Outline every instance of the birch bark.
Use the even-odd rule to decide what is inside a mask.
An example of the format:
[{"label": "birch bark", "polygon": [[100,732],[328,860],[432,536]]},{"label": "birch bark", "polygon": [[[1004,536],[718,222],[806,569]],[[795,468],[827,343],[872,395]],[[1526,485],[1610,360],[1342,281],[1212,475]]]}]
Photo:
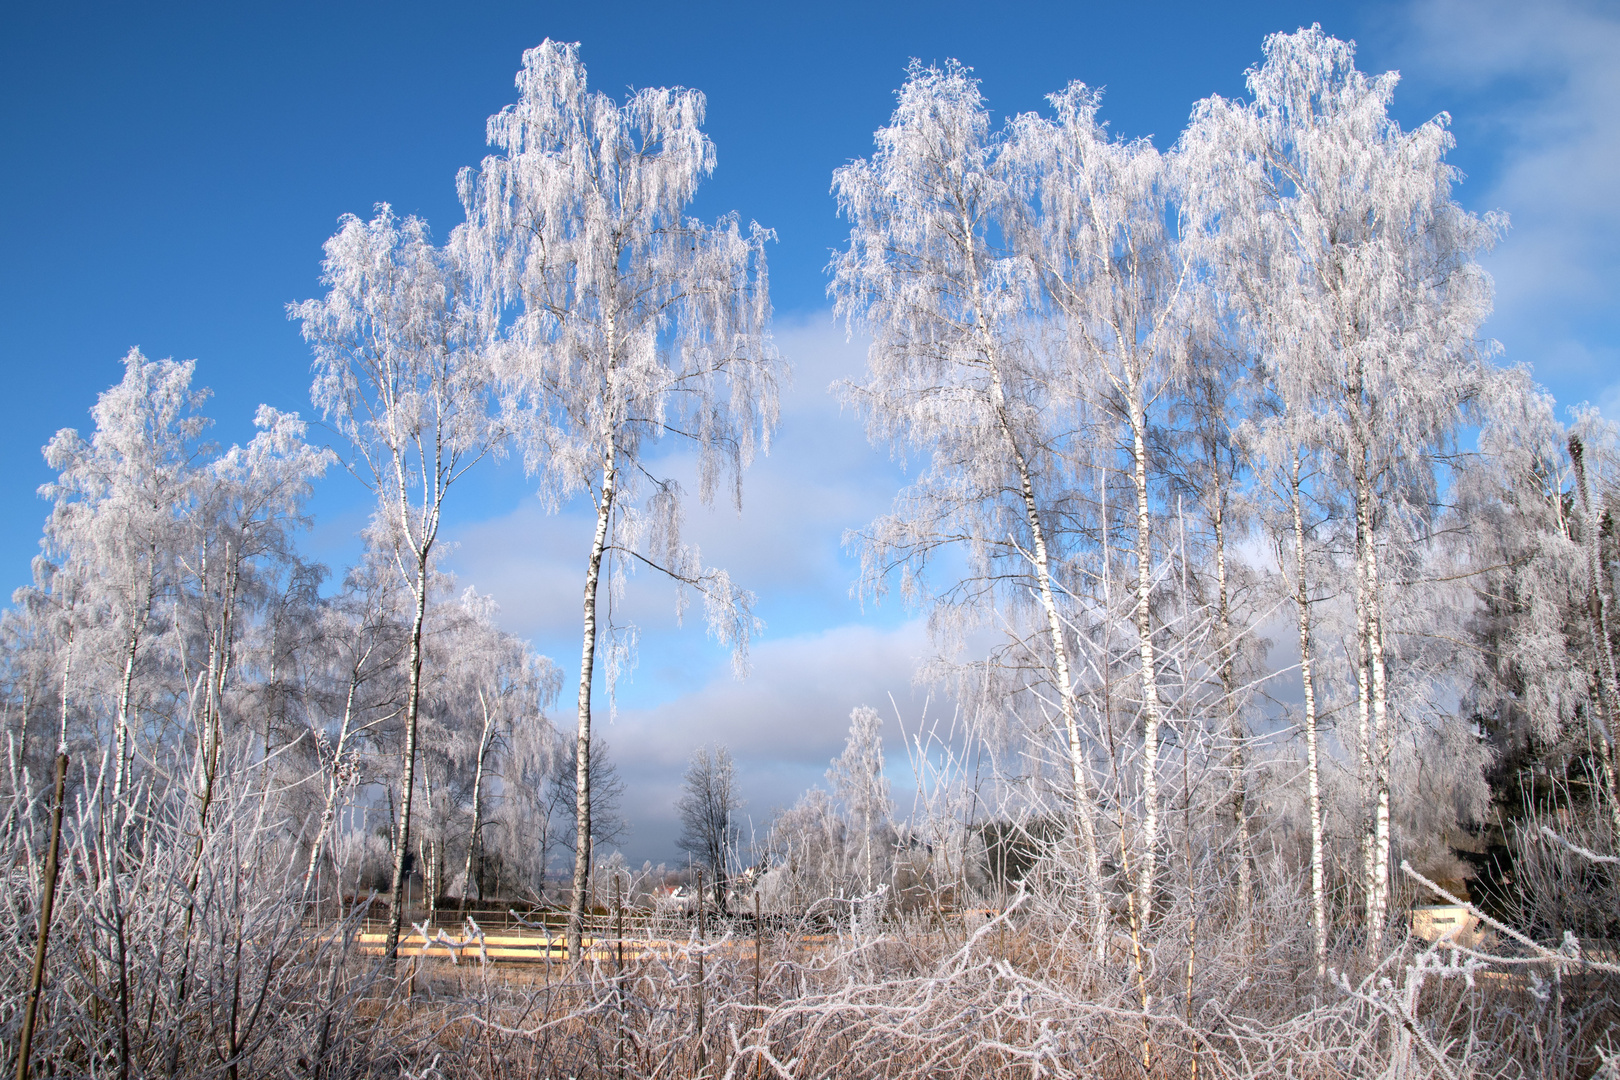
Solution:
[{"label": "birch bark", "polygon": [[1133,478],[1136,500],[1135,558],[1136,568],[1134,619],[1138,640],[1143,717],[1143,742],[1141,776],[1142,808],[1142,849],[1138,873],[1137,900],[1140,922],[1144,928],[1150,925],[1157,867],[1158,821],[1158,762],[1161,713],[1150,603],[1152,583],[1151,552],[1151,513],[1147,477],[1146,419],[1139,381],[1132,379],[1127,383],[1129,418],[1132,440]]},{"label": "birch bark", "polygon": [[[630,658],[629,635],[609,638],[598,620],[598,590],[604,570],[615,584],[627,559],[649,566],[677,582],[677,616],[685,610],[687,588],[703,594],[710,630],[733,649],[734,671],[745,674],[748,638],[757,628],[752,595],[734,586],[724,571],[702,565],[699,550],[681,542],[681,485],[653,474],[643,447],[670,437],[695,449],[701,500],[710,503],[720,481],[730,478],[733,503],[741,511],[741,472],[776,423],[779,358],[771,341],[764,244],[775,235],[755,224],[742,231],[734,214],[707,226],[684,215],[698,185],[715,167],[714,145],[702,131],[704,95],[690,89],[643,89],[621,104],[589,89],[577,46],[548,41],[524,53],[519,102],[489,119],[489,141],[499,150],[457,179],[467,218],[453,240],[474,265],[481,302],[498,326],[494,351],[500,358],[504,413],[519,434],[529,472],[541,476],[541,494],[553,510],[583,492],[595,502],[596,523],[585,583],[576,754],[576,844],[568,940],[571,958],[578,959],[591,849],[591,694],[599,639],[607,639],[607,691],[611,702],[619,666]],[[643,514],[635,499],[644,480],[653,490]]]},{"label": "birch bark", "polygon": [[[416,560],[416,579],[413,585],[413,610],[407,661],[407,692],[399,808],[391,874],[389,923],[384,946],[386,955],[392,964],[397,961],[398,947],[405,915],[407,878],[406,865],[408,859],[416,764],[422,660],[422,632],[425,621],[427,598],[427,548]],[[421,867],[425,887],[431,889],[429,868]]]},{"label": "birch bark", "polygon": [[1210,504],[1214,539],[1217,596],[1216,641],[1222,705],[1227,733],[1232,745],[1230,759],[1232,774],[1232,823],[1237,842],[1238,876],[1238,908],[1241,919],[1247,921],[1252,913],[1253,896],[1252,869],[1250,861],[1250,827],[1247,804],[1246,760],[1247,736],[1236,698],[1236,645],[1232,633],[1226,550],[1227,487],[1216,449],[1209,480],[1214,492]]},{"label": "birch bark", "polygon": [[478,694],[483,721],[475,762],[474,780],[471,798],[471,825],[468,838],[466,858],[461,887],[461,906],[464,911],[468,892],[477,886],[480,902],[483,898],[482,879],[479,863],[481,856],[482,799],[486,760],[493,732],[494,718],[484,692],[481,688]]},{"label": "birch bark", "polygon": [[601,490],[597,500],[597,519],[587,569],[583,602],[583,636],[578,703],[578,736],[575,742],[575,816],[576,820],[575,855],[567,935],[567,949],[571,962],[578,962],[582,957],[582,942],[591,855],[591,700],[597,632],[597,593],[617,485],[616,455],[610,442],[602,476]]},{"label": "birch bark", "polygon": [[1300,645],[1307,765],[1308,809],[1311,844],[1310,857],[1314,946],[1318,978],[1326,977],[1326,930],[1324,840],[1319,769],[1319,749],[1314,679],[1310,608],[1301,483],[1301,454],[1295,449],[1290,476],[1290,486],[1296,578],[1295,599]]},{"label": "birch bark", "polygon": [[337,739],[333,749],[332,758],[320,820],[316,835],[313,839],[299,900],[301,908],[307,903],[324,849],[325,842],[337,813],[339,796],[345,784],[345,757],[347,752],[361,670],[371,651],[369,647],[351,669],[345,696],[345,702]]}]

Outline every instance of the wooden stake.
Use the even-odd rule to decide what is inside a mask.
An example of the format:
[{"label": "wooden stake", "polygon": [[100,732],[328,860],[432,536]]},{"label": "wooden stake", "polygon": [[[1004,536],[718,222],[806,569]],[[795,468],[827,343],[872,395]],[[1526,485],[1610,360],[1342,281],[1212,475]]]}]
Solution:
[{"label": "wooden stake", "polygon": [[614,930],[616,945],[616,958],[614,987],[615,993],[617,1026],[616,1035],[615,1064],[618,1075],[622,1077],[625,1071],[624,1052],[625,1034],[624,1025],[623,964],[623,907],[619,879],[616,871],[613,878]]},{"label": "wooden stake", "polygon": [[703,946],[706,940],[704,921],[703,870],[697,869],[696,874],[698,904],[697,908],[699,948],[697,957],[696,1018],[697,1048],[697,1074],[702,1075],[706,1069],[706,1056],[704,1042],[704,999],[705,995],[704,978],[704,957]]},{"label": "wooden stake", "polygon": [[[756,1024],[763,1031],[763,1014],[761,1008],[761,973],[762,931],[760,894],[756,887],[753,898],[755,921],[754,990],[754,1000]],[[762,1057],[756,1054],[754,1071],[756,1080],[760,1077],[762,1068]]]},{"label": "wooden stake", "polygon": [[55,887],[58,875],[58,863],[68,754],[60,749],[55,764],[55,781],[51,831],[41,903],[40,922],[30,987],[20,1033],[17,1072],[17,1080],[27,1080],[30,1061],[31,1043],[44,976],[49,932],[53,913]]}]

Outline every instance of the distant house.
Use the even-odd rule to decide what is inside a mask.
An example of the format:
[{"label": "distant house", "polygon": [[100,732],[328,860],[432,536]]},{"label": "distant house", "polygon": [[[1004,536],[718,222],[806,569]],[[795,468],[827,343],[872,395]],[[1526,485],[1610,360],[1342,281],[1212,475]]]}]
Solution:
[{"label": "distant house", "polygon": [[1428,942],[1449,941],[1466,948],[1472,948],[1480,942],[1484,935],[1481,929],[1481,920],[1465,905],[1426,905],[1414,907],[1410,913],[1411,932],[1415,937]]}]

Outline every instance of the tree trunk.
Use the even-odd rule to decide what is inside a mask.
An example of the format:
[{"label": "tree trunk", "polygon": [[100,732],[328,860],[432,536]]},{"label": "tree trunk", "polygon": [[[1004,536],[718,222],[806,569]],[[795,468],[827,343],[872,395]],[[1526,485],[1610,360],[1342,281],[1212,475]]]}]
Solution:
[{"label": "tree trunk", "polygon": [[1248,921],[1252,912],[1252,869],[1250,863],[1250,831],[1246,800],[1246,731],[1235,700],[1235,644],[1232,639],[1225,545],[1226,489],[1222,479],[1218,447],[1212,461],[1212,483],[1214,490],[1213,522],[1218,600],[1217,621],[1218,647],[1220,660],[1219,673],[1227,729],[1231,744],[1232,793],[1231,798],[1233,826],[1238,845],[1238,908],[1241,920]]},{"label": "tree trunk", "polygon": [[1133,476],[1136,498],[1136,553],[1137,571],[1135,617],[1140,660],[1143,713],[1143,735],[1142,784],[1143,814],[1142,855],[1138,872],[1138,917],[1145,931],[1150,921],[1156,873],[1156,850],[1158,827],[1158,781],[1157,768],[1160,715],[1156,674],[1156,657],[1152,636],[1150,602],[1151,578],[1151,540],[1150,507],[1146,473],[1146,415],[1139,381],[1129,383],[1129,418],[1133,441]]},{"label": "tree trunk", "polygon": [[[970,240],[967,253],[975,310],[976,326],[992,380],[992,402],[1019,476],[1020,491],[1032,540],[1034,566],[1055,669],[1069,757],[1071,799],[1087,866],[1089,897],[1093,915],[1094,950],[1099,961],[1105,956],[1107,912],[1102,893],[1102,867],[1084,744],[1081,735],[1066,642],[1052,584],[1048,547],[1033,487],[1029,464],[1013,431],[1006,410],[1005,390],[994,344],[983,309],[982,286],[977,270],[977,259]],[[963,220],[964,237],[973,236],[971,221]]]},{"label": "tree trunk", "polygon": [[1596,697],[1601,707],[1604,723],[1600,734],[1604,743],[1601,756],[1609,788],[1610,813],[1617,839],[1620,839],[1620,788],[1616,787],[1615,769],[1613,764],[1617,722],[1620,718],[1620,690],[1609,625],[1608,599],[1602,588],[1602,570],[1600,552],[1601,515],[1594,512],[1584,460],[1584,446],[1578,435],[1571,434],[1568,441],[1568,449],[1575,473],[1583,546],[1585,550],[1589,585],[1587,601],[1589,622],[1598,672]]},{"label": "tree trunk", "polygon": [[141,633],[147,616],[155,599],[155,549],[150,549],[145,586],[144,602],[141,608],[131,610],[129,633],[124,652],[124,668],[121,679],[114,740],[115,744],[115,763],[113,792],[111,807],[115,810],[120,804],[128,782],[127,763],[130,752],[130,715],[132,708],[133,677]]},{"label": "tree trunk", "polygon": [[1358,542],[1357,625],[1361,666],[1358,679],[1360,720],[1362,729],[1363,796],[1366,833],[1364,855],[1367,950],[1370,957],[1381,949],[1387,918],[1390,832],[1390,802],[1389,777],[1391,749],[1387,705],[1387,669],[1384,656],[1375,528],[1375,505],[1369,465],[1363,452],[1356,479],[1356,507]]},{"label": "tree trunk", "polygon": [[55,766],[55,782],[50,839],[40,907],[40,918],[29,992],[27,996],[19,1038],[17,1080],[28,1080],[32,1038],[44,977],[49,934],[51,927],[58,871],[65,784],[68,761],[65,743],[59,746]]},{"label": "tree trunk", "polygon": [[[339,735],[333,754],[331,774],[328,779],[326,797],[317,834],[313,841],[300,898],[300,908],[307,902],[324,848],[325,841],[334,820],[341,786],[341,770],[353,713],[353,707],[363,658],[352,668]],[[341,883],[338,899],[341,905]]]},{"label": "tree trunk", "polygon": [[6,829],[14,817],[18,804],[30,797],[29,784],[26,778],[29,717],[33,706],[34,682],[31,675],[24,688],[20,714],[20,719],[12,764],[12,806],[6,820]]},{"label": "tree trunk", "polygon": [[578,703],[578,736],[576,742],[576,820],[575,861],[568,927],[567,950],[571,963],[582,960],[582,942],[591,849],[590,779],[591,695],[594,672],[594,653],[596,641],[596,605],[600,572],[612,514],[616,482],[615,450],[610,442],[603,470],[603,483],[583,598],[583,630],[581,670]]},{"label": "tree trunk", "polygon": [[[419,842],[423,885],[427,919],[430,925],[434,922],[436,914],[436,903],[439,893],[439,849],[437,836],[429,831],[424,833]],[[425,808],[430,829],[435,817],[431,771],[423,770]]]},{"label": "tree trunk", "polygon": [[1386,928],[1390,885],[1391,793],[1390,785],[1392,746],[1387,700],[1387,666],[1385,661],[1376,548],[1369,551],[1372,607],[1369,630],[1369,649],[1372,670],[1375,762],[1374,776],[1375,788],[1372,884],[1374,889],[1372,929],[1375,940],[1381,940]]},{"label": "tree trunk", "polygon": [[[480,870],[479,863],[475,860],[480,844],[481,812],[481,793],[486,757],[493,725],[493,718],[482,690],[478,694],[484,721],[477,757],[472,795],[472,820],[460,899],[460,909],[464,912],[466,908],[467,894],[473,886],[474,874]],[[479,900],[482,900],[481,873],[478,873]]]},{"label": "tree trunk", "polygon": [[1362,865],[1363,924],[1370,936],[1373,917],[1373,815],[1372,811],[1373,767],[1370,660],[1368,648],[1368,592],[1366,551],[1370,541],[1362,477],[1358,472],[1355,497],[1355,639],[1357,682],[1358,779],[1359,819],[1357,824]]},{"label": "tree trunk", "polygon": [[66,646],[66,656],[64,662],[60,708],[58,747],[66,748],[67,743],[67,734],[72,665],[74,652],[75,636],[74,628],[70,624]]},{"label": "tree trunk", "polygon": [[122,800],[127,781],[126,766],[129,750],[129,713],[131,705],[134,665],[138,647],[139,630],[132,626],[124,651],[124,663],[121,677],[117,712],[115,718],[114,747],[114,779],[109,809],[115,812]]},{"label": "tree trunk", "polygon": [[1299,629],[1304,707],[1304,725],[1306,741],[1309,812],[1311,835],[1311,876],[1314,943],[1318,978],[1326,976],[1325,881],[1317,719],[1312,671],[1313,663],[1310,627],[1309,599],[1300,478],[1300,456],[1296,450],[1291,479],[1291,490],[1296,570],[1296,588],[1295,597]]},{"label": "tree trunk", "polygon": [[1087,865],[1089,898],[1093,917],[1093,947],[1100,961],[1106,950],[1106,909],[1101,890],[1102,873],[1085,749],[1080,733],[1077,704],[1072,684],[1065,637],[1052,586],[1048,552],[1029,473],[1022,454],[1014,443],[1012,449],[1019,473],[1027,520],[1032,536],[1034,562],[1054,665],[1068,746],[1072,804]]},{"label": "tree trunk", "polygon": [[422,662],[422,639],[428,588],[427,550],[423,549],[417,557],[416,573],[415,606],[410,640],[405,740],[401,786],[401,801],[390,892],[391,897],[389,926],[384,951],[391,966],[397,964],[398,946],[404,916],[406,879],[405,866],[409,850],[409,835],[417,744],[418,715]]}]

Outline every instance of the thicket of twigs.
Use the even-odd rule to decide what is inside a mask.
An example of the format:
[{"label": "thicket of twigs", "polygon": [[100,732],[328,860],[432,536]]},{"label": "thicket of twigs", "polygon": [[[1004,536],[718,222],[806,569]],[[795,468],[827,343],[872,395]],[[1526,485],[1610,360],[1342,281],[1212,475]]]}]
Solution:
[{"label": "thicket of twigs", "polygon": [[[484,962],[475,921],[447,937],[465,945],[456,961],[419,958],[407,947],[396,966],[358,949],[359,919],[307,918],[298,850],[252,767],[221,768],[207,807],[185,788],[138,787],[110,805],[105,779],[78,764],[62,829],[60,873],[32,1053],[35,1076],[938,1077],[1024,1076],[1395,1077],[1580,1077],[1615,1074],[1620,968],[1574,925],[1562,932],[1550,919],[1604,918],[1620,898],[1606,823],[1535,824],[1518,831],[1516,864],[1528,880],[1514,917],[1471,949],[1392,936],[1376,964],[1352,932],[1335,941],[1327,975],[1315,972],[1307,894],[1279,860],[1260,868],[1251,911],[1239,911],[1217,860],[1192,854],[1168,870],[1154,923],[1137,929],[1117,915],[1100,955],[1065,851],[1047,849],[1038,872],[1009,894],[896,905],[888,894],[760,919],[628,911],[602,924],[606,941],[584,965]],[[0,969],[0,1027],[8,1066],[14,1065],[35,950],[50,823],[48,786],[33,804],[5,808],[3,842],[12,874],[0,923],[7,961]]]}]

